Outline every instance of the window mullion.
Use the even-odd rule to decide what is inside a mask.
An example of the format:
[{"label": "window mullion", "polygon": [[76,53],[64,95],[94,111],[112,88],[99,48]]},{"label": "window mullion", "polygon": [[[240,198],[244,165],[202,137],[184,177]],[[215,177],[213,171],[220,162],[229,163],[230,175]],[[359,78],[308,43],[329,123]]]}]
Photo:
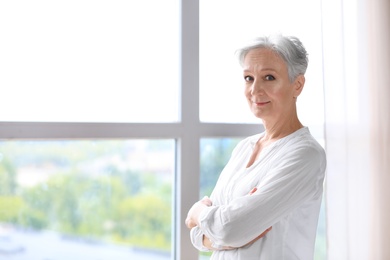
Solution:
[{"label": "window mullion", "polygon": [[25,122],[0,122],[0,139],[83,139],[81,138],[90,139],[126,138],[176,138],[180,135],[181,129],[181,123],[61,123]]},{"label": "window mullion", "polygon": [[189,237],[189,232],[184,223],[188,210],[198,198],[199,190],[200,161],[199,142],[200,125],[199,120],[199,0],[181,0],[181,82],[180,84],[181,88],[181,111],[182,133],[181,138],[178,142],[177,171],[176,187],[175,232],[175,260],[193,260],[198,259],[198,253],[191,244]]}]

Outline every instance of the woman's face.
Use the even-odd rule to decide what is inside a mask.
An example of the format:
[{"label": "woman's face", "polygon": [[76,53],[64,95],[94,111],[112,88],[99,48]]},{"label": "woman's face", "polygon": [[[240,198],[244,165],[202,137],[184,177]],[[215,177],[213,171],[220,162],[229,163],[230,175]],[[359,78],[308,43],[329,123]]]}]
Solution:
[{"label": "woman's face", "polygon": [[245,82],[245,95],[251,110],[255,116],[264,120],[271,119],[278,120],[284,117],[289,117],[292,113],[296,113],[295,104],[296,98],[300,93],[303,87],[304,81],[304,77],[299,75],[293,83],[289,81],[287,65],[281,57],[270,49],[262,48],[258,48],[248,52],[244,59],[243,74]]}]

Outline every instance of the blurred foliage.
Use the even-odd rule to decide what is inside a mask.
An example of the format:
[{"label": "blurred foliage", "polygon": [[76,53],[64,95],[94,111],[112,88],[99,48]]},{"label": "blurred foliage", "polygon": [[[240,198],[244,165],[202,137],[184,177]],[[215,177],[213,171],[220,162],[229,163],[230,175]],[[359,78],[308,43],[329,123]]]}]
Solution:
[{"label": "blurred foliage", "polygon": [[[53,230],[67,235],[89,239],[97,239],[119,243],[126,245],[171,251],[172,182],[164,179],[154,172],[141,172],[119,169],[117,161],[126,161],[125,155],[136,148],[119,141],[84,141],[44,142],[14,141],[0,143],[0,222],[13,224],[19,227],[34,230]],[[17,169],[31,166],[35,169],[43,169],[47,166],[56,170],[45,177],[47,178],[32,185],[17,186],[17,173]],[[152,147],[157,150],[160,143],[163,150],[172,152],[173,142],[156,141]]]},{"label": "blurred foliage", "polygon": [[14,196],[0,196],[0,222],[5,222],[16,223],[19,216],[19,212],[20,212],[24,205],[24,201],[20,197]]},{"label": "blurred foliage", "polygon": [[[155,248],[157,247],[170,248],[171,234],[171,209],[169,204],[161,197],[150,194],[148,195],[142,195],[128,198],[124,200],[118,205],[114,219],[117,224],[115,228],[116,232],[119,236],[117,237],[118,241],[123,242],[137,243],[139,246]],[[153,243],[151,243],[150,238],[153,238]]]},{"label": "blurred foliage", "polygon": [[9,160],[5,158],[4,159],[1,153],[0,162],[0,195],[11,195],[15,193],[17,184],[16,183],[16,172],[15,168]]}]

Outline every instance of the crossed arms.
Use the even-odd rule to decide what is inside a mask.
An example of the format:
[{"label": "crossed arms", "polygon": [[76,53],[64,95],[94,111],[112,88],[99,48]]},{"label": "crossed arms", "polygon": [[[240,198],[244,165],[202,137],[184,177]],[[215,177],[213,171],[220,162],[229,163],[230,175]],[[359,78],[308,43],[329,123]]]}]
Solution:
[{"label": "crossed arms", "polygon": [[[189,211],[185,222],[186,226],[190,229],[200,225],[199,221],[199,217],[202,211],[208,207],[212,206],[212,202],[206,195],[204,198],[194,204]],[[254,239],[246,244],[239,247],[235,247],[225,246],[221,248],[218,249],[213,247],[211,242],[209,238],[204,235],[203,236],[203,246],[212,251],[221,250],[229,250],[238,248],[246,246],[251,244],[255,242],[266,235],[272,228],[273,227],[270,227],[264,231],[258,236]],[[257,188],[253,188],[249,194],[251,195],[257,191]]]}]

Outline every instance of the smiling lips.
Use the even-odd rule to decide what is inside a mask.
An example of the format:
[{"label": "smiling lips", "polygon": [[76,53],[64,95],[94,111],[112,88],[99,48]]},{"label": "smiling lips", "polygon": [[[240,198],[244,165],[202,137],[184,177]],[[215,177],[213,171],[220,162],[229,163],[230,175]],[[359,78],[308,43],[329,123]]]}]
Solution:
[{"label": "smiling lips", "polygon": [[253,102],[253,104],[255,104],[257,106],[263,106],[269,103],[270,103],[270,101],[266,101],[264,102]]}]

